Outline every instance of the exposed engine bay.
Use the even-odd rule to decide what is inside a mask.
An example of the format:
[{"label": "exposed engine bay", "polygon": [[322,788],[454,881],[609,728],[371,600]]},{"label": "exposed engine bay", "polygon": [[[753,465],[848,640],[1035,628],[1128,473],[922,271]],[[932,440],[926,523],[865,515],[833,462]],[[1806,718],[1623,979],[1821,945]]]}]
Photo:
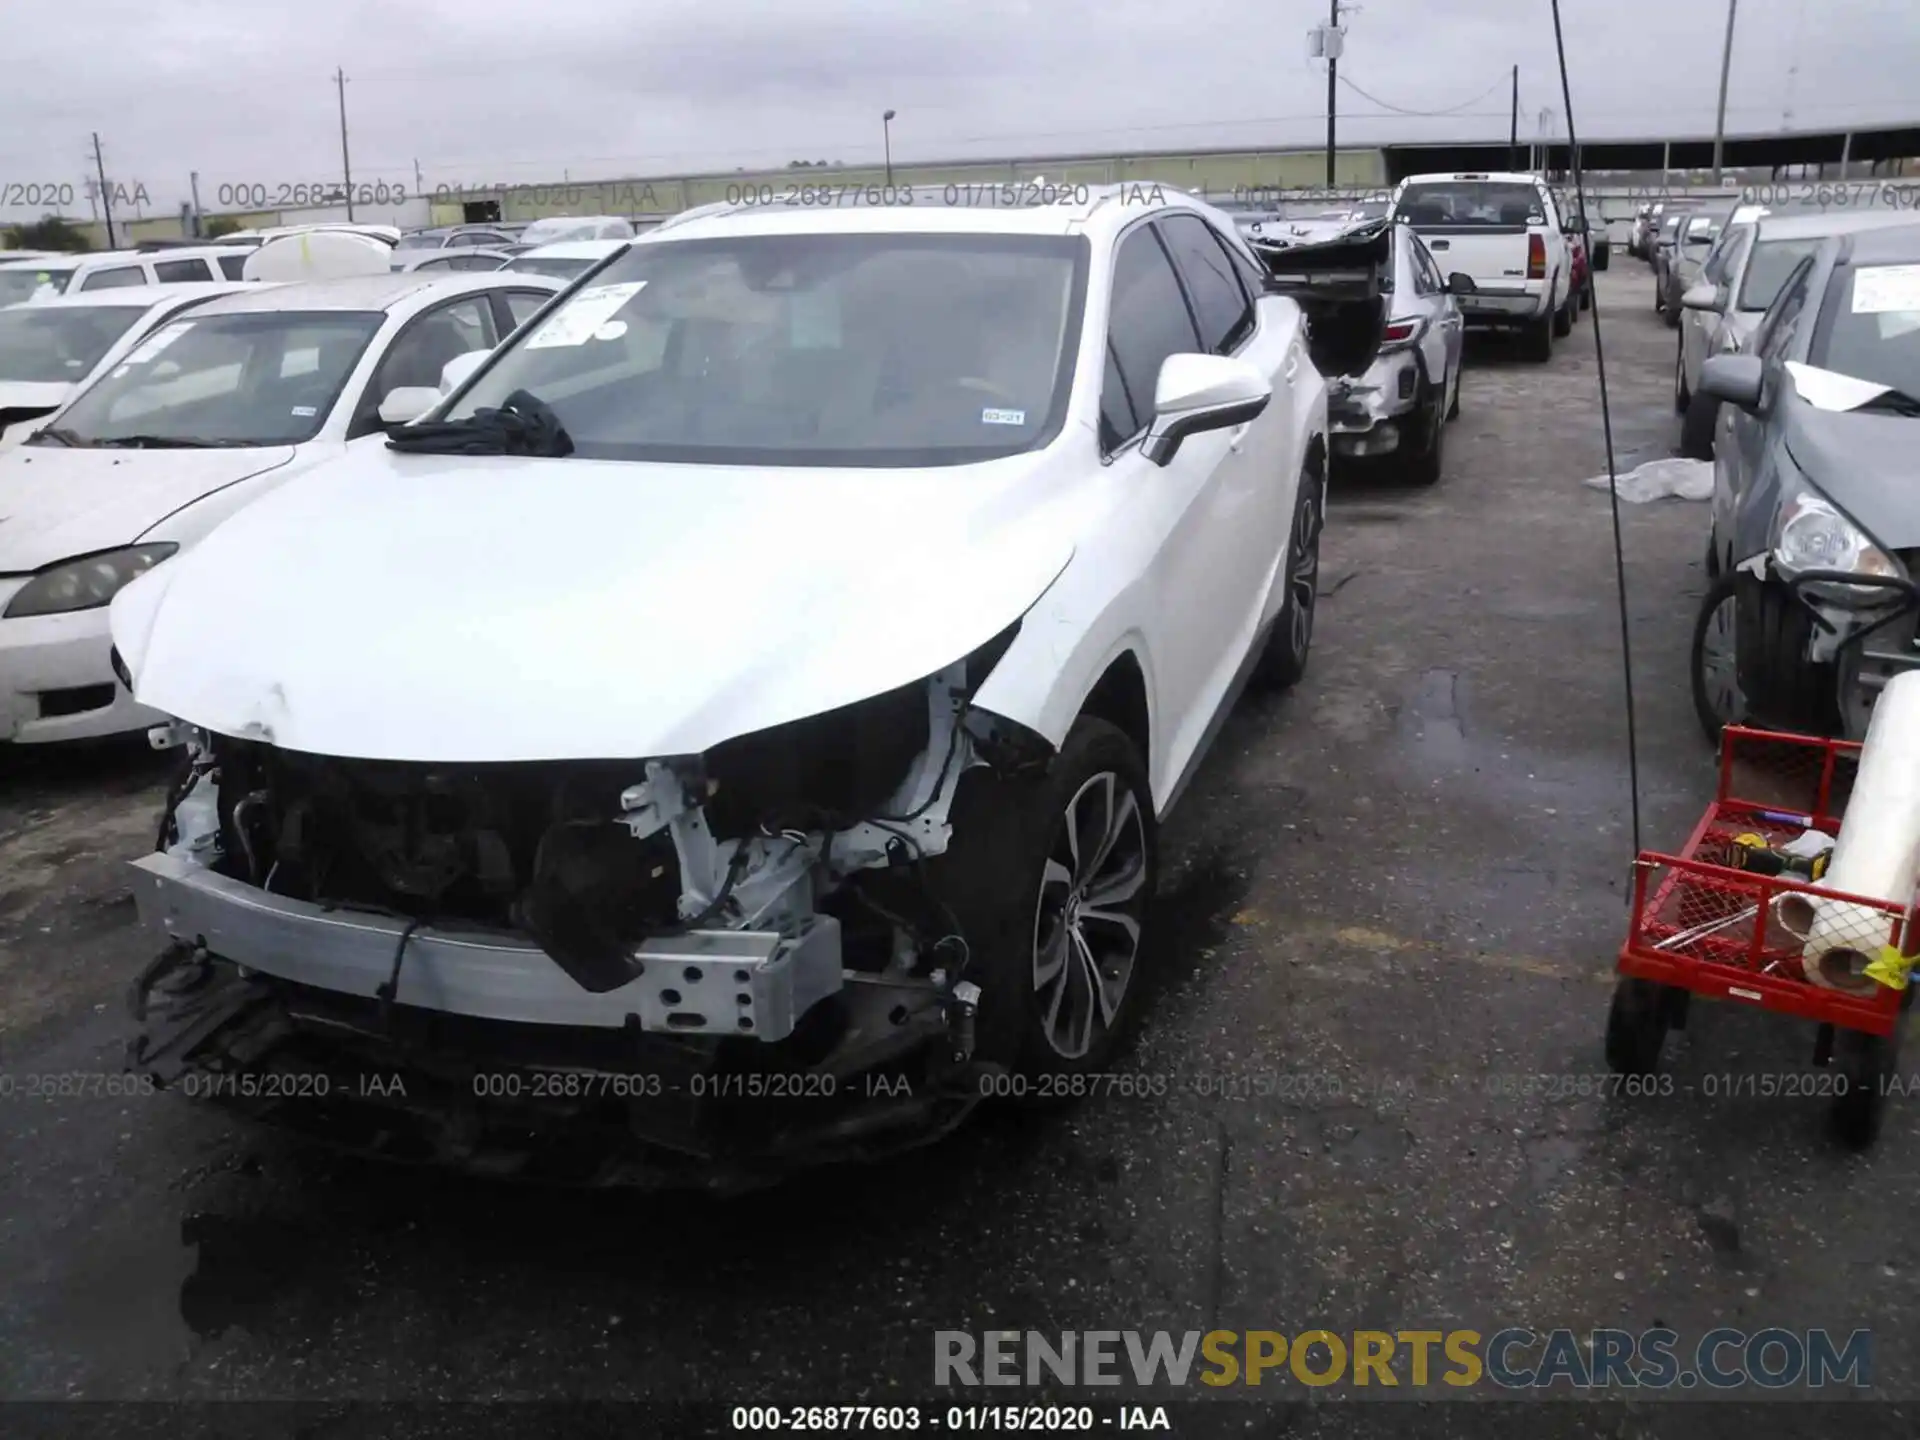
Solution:
[{"label": "exposed engine bay", "polygon": [[[980,993],[946,868],[954,798],[970,772],[1008,776],[1046,765],[1046,741],[968,704],[1012,631],[923,682],[677,758],[457,766],[316,756],[176,725],[153,732],[154,745],[183,751],[154,854],[136,863],[142,917],[169,945],[135,984],[134,1066],[155,1077],[338,1130],[340,1105],[283,1106],[285,1100],[382,1101],[378,1124],[421,1158],[519,1174],[558,1117],[624,1141],[584,1179],[650,1183],[672,1157],[700,1161],[708,1183],[748,1183],[764,1171],[934,1139],[961,1121],[983,1093],[972,1023]],[[502,1127],[512,1137],[542,1136],[518,1162],[490,1148]]]}]

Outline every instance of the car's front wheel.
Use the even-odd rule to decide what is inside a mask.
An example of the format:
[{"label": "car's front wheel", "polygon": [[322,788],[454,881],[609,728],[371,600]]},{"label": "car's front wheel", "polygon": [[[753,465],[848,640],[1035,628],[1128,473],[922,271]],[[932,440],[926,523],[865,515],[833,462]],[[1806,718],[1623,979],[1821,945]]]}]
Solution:
[{"label": "car's front wheel", "polygon": [[965,974],[981,986],[975,1057],[1026,1077],[1098,1071],[1112,1058],[1125,1033],[1139,986],[1148,909],[1157,875],[1157,831],[1145,760],[1124,730],[1097,716],[1081,716],[1041,776],[1013,780],[971,771],[952,818],[956,835],[947,855],[947,898],[964,927],[969,953]]},{"label": "car's front wheel", "polygon": [[1690,652],[1691,687],[1697,718],[1707,739],[1717,746],[1724,726],[1745,723],[1749,713],[1738,681],[1736,628],[1737,610],[1735,575],[1726,575],[1713,582],[1697,615]]}]

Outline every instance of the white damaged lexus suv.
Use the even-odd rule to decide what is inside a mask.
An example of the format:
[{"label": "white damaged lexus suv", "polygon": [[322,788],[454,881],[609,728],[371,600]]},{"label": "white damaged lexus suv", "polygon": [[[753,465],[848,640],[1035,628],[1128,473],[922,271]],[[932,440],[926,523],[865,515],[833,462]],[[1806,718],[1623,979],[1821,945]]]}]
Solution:
[{"label": "white damaged lexus suv", "polygon": [[1363,373],[1380,339],[1384,225],[1263,261],[1220,213],[1171,189],[1131,187],[853,192],[834,205],[717,206],[668,224],[611,256],[547,304],[421,420],[295,479],[120,592],[110,610],[116,669],[139,701],[173,718],[152,739],[181,753],[156,851],[135,863],[140,913],[163,947],[133,986],[132,1066],[163,1084],[219,1073],[203,1091],[381,1155],[599,1183],[757,1184],[796,1166],[923,1142],[957,1125],[982,1097],[1109,1063],[1141,987],[1160,824],[1244,683],[1291,684],[1307,666],[1327,474],[1326,372]]}]

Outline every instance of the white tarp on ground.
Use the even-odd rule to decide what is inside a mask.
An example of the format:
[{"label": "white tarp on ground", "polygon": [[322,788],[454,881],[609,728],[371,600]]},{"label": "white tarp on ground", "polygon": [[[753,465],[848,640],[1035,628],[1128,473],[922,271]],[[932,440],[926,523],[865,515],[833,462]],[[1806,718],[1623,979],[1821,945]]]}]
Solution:
[{"label": "white tarp on ground", "polygon": [[[1621,500],[1631,503],[1643,503],[1667,497],[1704,502],[1712,497],[1714,478],[1714,462],[1681,458],[1664,458],[1645,462],[1629,472],[1617,476],[1617,492]],[[1601,492],[1608,488],[1608,476],[1603,474],[1586,479],[1581,483]]]}]

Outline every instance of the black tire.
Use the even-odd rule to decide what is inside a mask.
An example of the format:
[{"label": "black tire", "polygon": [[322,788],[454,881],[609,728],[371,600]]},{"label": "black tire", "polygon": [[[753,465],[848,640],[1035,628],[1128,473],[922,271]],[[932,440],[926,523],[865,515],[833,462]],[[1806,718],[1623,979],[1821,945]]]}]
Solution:
[{"label": "black tire", "polygon": [[1461,411],[1462,366],[1457,365],[1454,373],[1453,384],[1449,406],[1445,418],[1449,421],[1457,420]]},{"label": "black tire", "polygon": [[[1738,686],[1737,667],[1730,674],[1719,664],[1709,664],[1709,641],[1713,640],[1712,654],[1724,654],[1724,640],[1730,638],[1737,647],[1737,608],[1736,577],[1730,575],[1716,579],[1704,597],[1693,628],[1689,657],[1690,687],[1697,720],[1708,741],[1718,747],[1724,724],[1745,722],[1747,716],[1745,703]],[[1734,636],[1726,637],[1716,632],[1716,618],[1734,627]],[[1708,563],[1710,572],[1715,565],[1710,545]]]},{"label": "black tire", "polygon": [[1739,609],[1736,631],[1739,685],[1755,723],[1823,736],[1838,735],[1841,725],[1837,700],[1837,667],[1831,662],[1812,664],[1804,658],[1813,630],[1811,616],[1784,587],[1738,571],[1727,579],[1735,585]]},{"label": "black tire", "polygon": [[1597,271],[1604,271],[1610,268],[1611,246],[1601,246],[1594,255],[1593,268]]},{"label": "black tire", "polygon": [[1611,1071],[1623,1075],[1648,1075],[1657,1071],[1668,1027],[1669,1003],[1665,992],[1671,988],[1648,980],[1623,976],[1617,980],[1611,1002],[1605,1038],[1605,1056]]},{"label": "black tire", "polygon": [[1523,331],[1523,353],[1525,358],[1535,363],[1547,363],[1551,359],[1555,329],[1555,319],[1551,314],[1528,324]]},{"label": "black tire", "polygon": [[1286,596],[1251,678],[1254,685],[1265,691],[1280,691],[1297,684],[1306,672],[1317,611],[1319,544],[1324,525],[1326,490],[1325,478],[1310,470],[1301,476],[1286,557]]},{"label": "black tire", "polygon": [[1429,390],[1424,395],[1415,412],[1422,416],[1426,443],[1420,451],[1407,457],[1404,463],[1406,477],[1411,484],[1423,487],[1433,486],[1441,477],[1444,461],[1444,438],[1446,425],[1443,407],[1444,397]]},{"label": "black tire", "polygon": [[1552,323],[1554,336],[1562,338],[1570,334],[1573,327],[1574,319],[1577,314],[1577,300],[1574,294],[1570,293],[1562,304],[1554,313]]},{"label": "black tire", "polygon": [[1592,293],[1589,285],[1583,285],[1579,294],[1579,309],[1583,312],[1590,311],[1592,302]]},{"label": "black tire", "polygon": [[1674,387],[1674,413],[1685,416],[1691,396],[1686,383],[1684,371],[1684,354],[1682,346],[1677,343],[1676,352]]},{"label": "black tire", "polygon": [[1680,454],[1686,458],[1704,461],[1714,459],[1714,439],[1719,412],[1720,401],[1704,396],[1690,394],[1681,427]]},{"label": "black tire", "polygon": [[1887,1090],[1898,1065],[1898,1028],[1893,1035],[1882,1037],[1851,1029],[1840,1029],[1835,1036],[1834,1059],[1836,1090],[1829,1113],[1829,1125],[1835,1138],[1851,1149],[1867,1149],[1877,1140],[1883,1124]]},{"label": "black tire", "polygon": [[1669,301],[1663,308],[1664,322],[1667,328],[1677,330],[1680,324],[1681,308],[1678,303],[1678,295],[1669,295]]},{"label": "black tire", "polygon": [[[1042,774],[1003,779],[982,766],[968,773],[955,799],[953,840],[939,864],[937,883],[969,946],[966,976],[981,987],[975,1030],[975,1058],[1025,1076],[1095,1072],[1107,1066],[1126,1036],[1142,984],[1146,916],[1157,877],[1157,835],[1145,763],[1132,739],[1106,719],[1082,715]],[[1089,882],[1105,876],[1108,889],[1127,891],[1105,908],[1134,918],[1131,946],[1107,1006],[1100,1005],[1091,967],[1113,959],[1128,942],[1127,930],[1107,920],[1089,920],[1081,909]],[[1104,846],[1088,822],[1123,810],[1119,838]],[[1059,952],[1058,989],[1050,989],[1041,978],[1043,950]],[[1086,950],[1072,944],[1066,916],[1076,911]],[[1071,1041],[1077,1016],[1084,1019],[1085,1047],[1060,1042],[1063,1031]],[[1079,851],[1069,847],[1069,816],[1078,817]],[[1093,875],[1075,876],[1076,854],[1086,856]]]}]

